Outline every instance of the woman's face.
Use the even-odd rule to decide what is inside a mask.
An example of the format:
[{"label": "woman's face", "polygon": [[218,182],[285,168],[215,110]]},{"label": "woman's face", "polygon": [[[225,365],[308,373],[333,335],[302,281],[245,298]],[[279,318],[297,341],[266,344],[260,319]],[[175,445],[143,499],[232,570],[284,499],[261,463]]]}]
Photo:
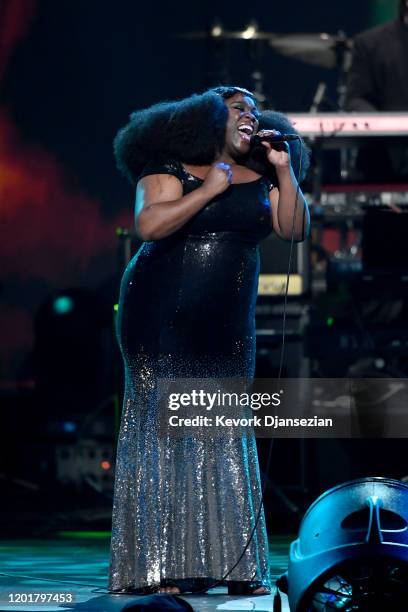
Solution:
[{"label": "woman's face", "polygon": [[224,101],[227,106],[229,111],[226,129],[226,137],[225,152],[230,154],[234,158],[248,153],[250,146],[250,140],[252,135],[257,133],[259,125],[258,118],[259,113],[255,103],[251,97],[241,93],[237,93]]}]

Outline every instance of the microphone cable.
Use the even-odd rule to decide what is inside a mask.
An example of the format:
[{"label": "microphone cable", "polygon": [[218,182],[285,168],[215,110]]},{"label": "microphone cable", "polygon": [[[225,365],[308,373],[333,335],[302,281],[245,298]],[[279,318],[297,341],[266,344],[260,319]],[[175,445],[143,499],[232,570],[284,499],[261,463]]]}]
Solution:
[{"label": "microphone cable", "polygon": [[[303,149],[300,135],[292,135],[290,140],[295,140],[294,136],[296,136],[296,140],[300,143],[299,166],[297,180],[297,184],[292,222],[290,245],[286,277],[285,290],[283,304],[282,329],[282,336],[279,367],[277,381],[281,380],[284,359],[286,328],[286,314],[289,285],[293,256],[294,238],[296,215],[299,199],[300,185],[299,183],[302,172],[303,158]],[[268,482],[267,477],[271,463],[274,438],[270,438],[267,461],[265,474],[266,474],[265,480],[263,485],[261,498],[255,522],[250,535],[244,547],[240,556],[234,565],[225,573],[223,577],[204,589],[194,592],[195,595],[205,593],[211,589],[221,585],[231,573],[239,564],[244,556],[254,537],[264,506],[265,495]],[[269,564],[261,574],[260,582],[263,578],[265,573],[269,568]],[[250,581],[255,579],[257,572],[255,572]],[[290,155],[290,148],[287,144],[287,149]]]}]

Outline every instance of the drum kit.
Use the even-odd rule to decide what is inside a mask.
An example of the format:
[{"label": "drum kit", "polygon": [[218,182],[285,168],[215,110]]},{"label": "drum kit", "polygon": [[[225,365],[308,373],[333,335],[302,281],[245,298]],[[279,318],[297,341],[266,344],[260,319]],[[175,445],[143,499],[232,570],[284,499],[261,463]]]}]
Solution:
[{"label": "drum kit", "polygon": [[[340,31],[336,34],[320,33],[298,33],[278,34],[260,30],[256,21],[252,20],[242,31],[233,31],[225,30],[220,22],[216,21],[207,31],[200,31],[183,33],[178,36],[188,40],[204,39],[213,43],[235,41],[241,40],[253,45],[263,45],[264,53],[267,46],[279,55],[297,60],[307,64],[337,71],[337,106],[339,111],[344,108],[345,80],[351,62],[352,40],[346,36],[344,32]],[[265,101],[265,96],[263,90],[263,73],[256,67],[252,75],[254,80],[254,92],[258,99],[258,104],[262,105]],[[319,83],[314,100],[314,105],[324,94],[325,90],[324,83]]]}]

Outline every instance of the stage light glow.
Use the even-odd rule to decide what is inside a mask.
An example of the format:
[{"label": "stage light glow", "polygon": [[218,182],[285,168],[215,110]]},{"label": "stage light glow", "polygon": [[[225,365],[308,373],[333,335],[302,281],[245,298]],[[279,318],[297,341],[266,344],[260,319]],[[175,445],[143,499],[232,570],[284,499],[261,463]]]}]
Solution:
[{"label": "stage light glow", "polygon": [[257,32],[258,31],[258,27],[256,23],[254,22],[250,22],[246,27],[242,34],[242,38],[249,40],[253,38]]},{"label": "stage light glow", "polygon": [[67,314],[73,310],[74,306],[74,302],[72,298],[68,296],[61,295],[54,300],[52,307],[54,312],[58,315],[62,315]]},{"label": "stage light glow", "polygon": [[57,532],[57,535],[63,538],[76,539],[106,539],[111,537],[111,531],[78,531],[72,530],[74,531],[61,531]]},{"label": "stage light glow", "polygon": [[67,421],[62,423],[62,428],[64,432],[68,433],[72,433],[76,431],[77,427],[76,423],[75,423],[71,421]]},{"label": "stage light glow", "polygon": [[111,467],[111,462],[106,460],[103,460],[100,464],[101,468],[106,471],[110,469]]},{"label": "stage light glow", "polygon": [[218,22],[212,26],[211,32],[211,36],[215,37],[219,37],[221,36],[223,32],[223,28],[221,24]]}]

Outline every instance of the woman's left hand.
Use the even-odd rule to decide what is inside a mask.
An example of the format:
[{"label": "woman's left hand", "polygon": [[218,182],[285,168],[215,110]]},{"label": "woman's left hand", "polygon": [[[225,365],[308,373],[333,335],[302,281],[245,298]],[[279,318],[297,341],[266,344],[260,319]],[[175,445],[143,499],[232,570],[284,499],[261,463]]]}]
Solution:
[{"label": "woman's left hand", "polygon": [[[278,143],[286,150],[281,150],[281,151],[274,149],[272,145],[268,142],[262,141],[262,145],[266,150],[266,155],[269,162],[274,165],[277,170],[284,169],[290,169],[290,152],[289,147],[287,142]],[[276,130],[260,130],[257,134],[260,138],[270,136],[278,136],[282,133]]]}]

